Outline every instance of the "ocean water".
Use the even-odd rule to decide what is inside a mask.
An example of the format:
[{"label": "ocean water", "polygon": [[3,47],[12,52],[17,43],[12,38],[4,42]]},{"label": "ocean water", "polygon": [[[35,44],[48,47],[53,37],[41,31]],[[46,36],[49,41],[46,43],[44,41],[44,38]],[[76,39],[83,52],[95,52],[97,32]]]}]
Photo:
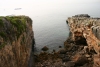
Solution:
[{"label": "ocean water", "polygon": [[[63,48],[64,42],[68,37],[69,33],[69,29],[67,24],[66,23],[66,19],[62,16],[63,17],[59,16],[51,15],[49,16],[45,16],[41,18],[42,17],[37,17],[33,19],[37,19],[36,20],[37,23],[35,25],[35,20],[33,22],[34,31],[36,46],[36,51],[40,51],[42,47],[46,46],[49,47],[49,48],[51,52],[54,48],[55,50],[58,49],[59,46],[62,46]],[[37,20],[38,19],[40,20]]]},{"label": "ocean water", "polygon": [[[9,0],[9,2],[6,0],[5,0],[0,3],[0,15],[4,15],[2,16],[9,15],[26,15],[32,18],[33,22],[33,28],[36,45],[35,43],[36,50],[34,51],[38,52],[42,50],[40,49],[44,46],[48,46],[51,51],[54,49],[58,49],[59,46],[63,46],[64,45],[64,41],[68,38],[69,34],[69,29],[67,24],[66,23],[67,18],[77,14],[88,14],[93,17],[100,17],[100,1],[98,0],[24,0],[24,2],[19,0],[15,1],[11,0]],[[21,9],[16,10],[14,9],[19,8]],[[6,1],[7,3],[5,6]],[[10,6],[7,6],[8,5]]]},{"label": "ocean water", "polygon": [[[58,50],[59,48],[59,46],[64,46],[64,41],[68,38],[69,34],[69,28],[67,24],[66,23],[67,18],[77,14],[88,14],[92,17],[100,17],[99,10],[97,9],[100,9],[100,7],[99,3],[94,1],[95,0],[91,1],[79,1],[79,0],[75,2],[66,0],[62,1],[60,0],[56,1],[58,0],[53,0],[49,1],[44,1],[46,2],[39,1],[35,1],[35,5],[34,3],[36,10],[37,11],[34,11],[36,15],[36,16],[33,17],[34,21],[33,19],[33,26],[35,38],[36,46],[36,51],[41,51],[41,48],[45,46],[49,47],[50,50],[48,51],[52,51],[53,49]],[[36,13],[38,12],[39,14]]]}]

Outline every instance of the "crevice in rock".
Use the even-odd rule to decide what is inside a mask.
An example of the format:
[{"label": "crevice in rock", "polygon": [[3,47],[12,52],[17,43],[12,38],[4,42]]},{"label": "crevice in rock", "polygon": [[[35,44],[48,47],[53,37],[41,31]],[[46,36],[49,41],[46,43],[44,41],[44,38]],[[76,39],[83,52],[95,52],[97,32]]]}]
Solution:
[{"label": "crevice in rock", "polygon": [[87,46],[87,42],[85,38],[81,36],[76,36],[75,39],[75,44],[78,45],[82,45]]}]

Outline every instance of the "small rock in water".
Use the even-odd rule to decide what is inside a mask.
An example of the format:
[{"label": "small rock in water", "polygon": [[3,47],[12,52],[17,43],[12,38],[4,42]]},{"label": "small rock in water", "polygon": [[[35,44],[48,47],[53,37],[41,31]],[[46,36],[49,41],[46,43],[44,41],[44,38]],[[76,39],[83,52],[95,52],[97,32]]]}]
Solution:
[{"label": "small rock in water", "polygon": [[59,46],[59,48],[62,48],[62,46]]},{"label": "small rock in water", "polygon": [[53,48],[53,52],[57,52],[54,50]]},{"label": "small rock in water", "polygon": [[46,46],[44,46],[41,50],[46,51],[50,49]]}]

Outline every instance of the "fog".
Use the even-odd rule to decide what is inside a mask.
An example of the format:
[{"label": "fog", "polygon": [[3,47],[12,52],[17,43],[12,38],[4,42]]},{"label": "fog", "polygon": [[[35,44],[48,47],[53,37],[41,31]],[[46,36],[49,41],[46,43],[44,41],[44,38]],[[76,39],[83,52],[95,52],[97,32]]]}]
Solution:
[{"label": "fog", "polygon": [[[99,3],[100,5],[100,0],[0,0],[0,15],[12,15],[10,14],[18,15],[22,14],[26,15],[30,15],[39,16],[51,14],[56,14],[57,11],[60,15],[62,12],[65,12],[67,16],[68,14],[69,16],[71,15],[83,13],[88,13],[94,16],[97,15],[95,16],[100,16],[98,15],[100,11],[100,9],[99,11],[100,7]],[[19,10],[13,10],[16,8],[23,8]],[[90,12],[91,10],[91,14]]]}]

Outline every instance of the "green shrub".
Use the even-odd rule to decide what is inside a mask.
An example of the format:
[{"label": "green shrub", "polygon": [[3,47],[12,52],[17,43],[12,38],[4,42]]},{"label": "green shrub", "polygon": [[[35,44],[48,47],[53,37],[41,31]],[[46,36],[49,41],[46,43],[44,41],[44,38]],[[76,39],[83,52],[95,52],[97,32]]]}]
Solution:
[{"label": "green shrub", "polygon": [[0,17],[0,27],[4,26],[3,19],[2,21],[2,17]]},{"label": "green shrub", "polygon": [[8,17],[7,15],[6,19],[9,20],[12,25],[17,28],[17,36],[19,37],[21,33],[25,31],[26,29],[26,17],[22,16],[14,16]]},{"label": "green shrub", "polygon": [[7,37],[5,36],[7,35],[3,32],[0,32],[0,36],[3,38]]},{"label": "green shrub", "polygon": [[0,44],[0,49],[2,49],[6,44],[7,43],[4,43]]}]

